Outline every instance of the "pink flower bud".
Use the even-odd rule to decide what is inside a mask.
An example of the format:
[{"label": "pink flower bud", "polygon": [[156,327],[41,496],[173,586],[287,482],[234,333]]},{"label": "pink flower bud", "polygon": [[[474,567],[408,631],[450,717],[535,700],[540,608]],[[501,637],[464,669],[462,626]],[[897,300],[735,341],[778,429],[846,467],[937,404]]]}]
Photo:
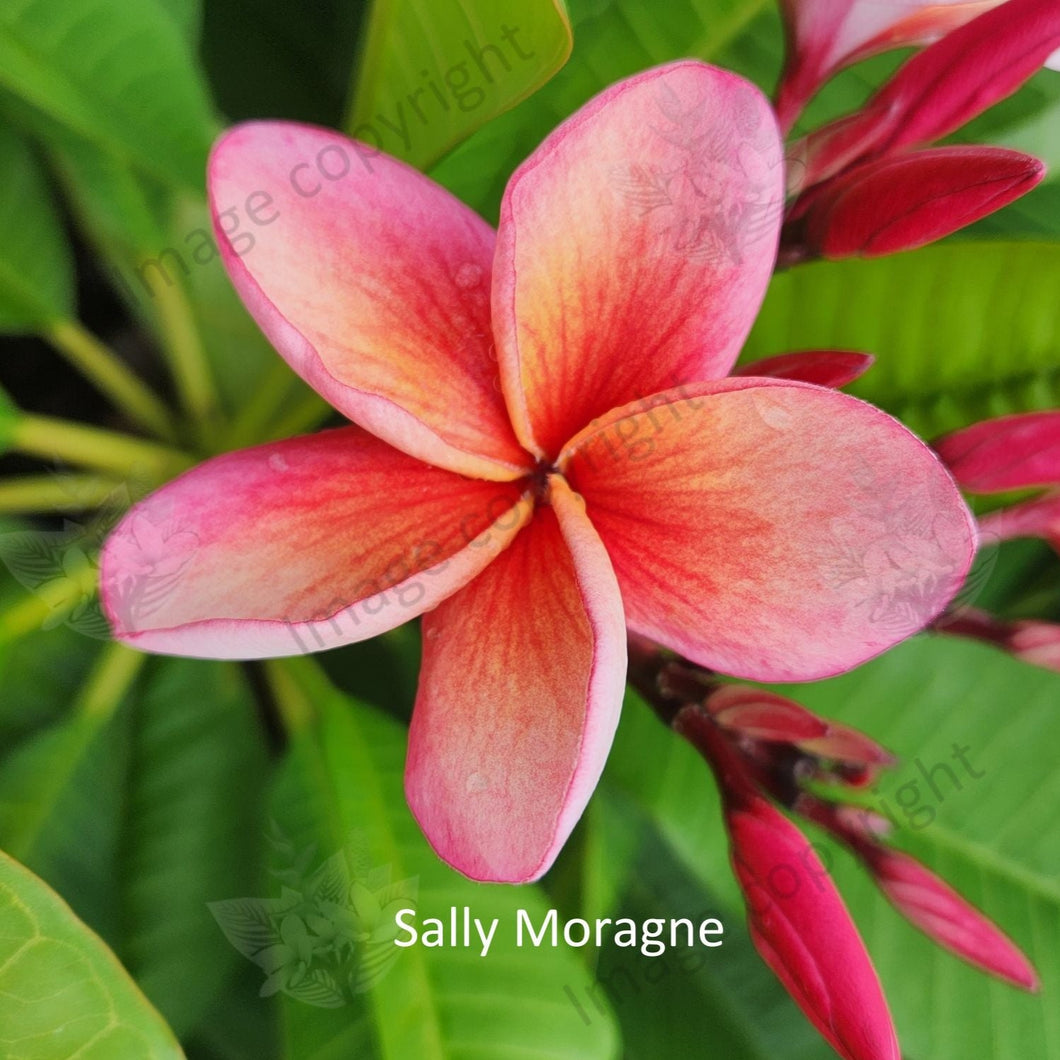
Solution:
[{"label": "pink flower bud", "polygon": [[672,727],[697,747],[711,765],[721,788],[725,821],[730,837],[733,869],[747,901],[749,930],[757,950],[812,1023],[844,1060],[900,1060],[898,1042],[890,1013],[872,962],[841,898],[811,843],[778,811],[756,791],[743,762],[708,712],[693,704],[679,711]]},{"label": "pink flower bud", "polygon": [[881,3],[877,0],[781,0],[790,48],[786,69],[777,97],[777,108],[785,129],[792,124],[802,107],[831,75],[843,67],[873,54],[901,46],[927,44],[1003,0],[900,0],[896,3]]},{"label": "pink flower bud", "polygon": [[1023,989],[1036,992],[1040,985],[1037,973],[1022,952],[1002,931],[947,884],[922,864],[905,853],[882,847],[877,847],[864,858],[879,887],[898,911],[932,939],[973,965]]},{"label": "pink flower bud", "polygon": [[1060,484],[1060,409],[999,417],[981,422],[947,435],[934,443],[934,447],[961,487],[973,493],[988,493]]},{"label": "pink flower bud", "polygon": [[874,257],[920,247],[948,235],[1002,208],[1037,185],[1044,178],[1045,166],[1033,157],[998,147],[945,147],[889,157],[855,167],[835,180],[815,198],[804,219],[805,243],[826,258],[837,259],[855,255]]},{"label": "pink flower bud", "polygon": [[805,351],[769,357],[740,366],[733,374],[739,376],[767,377],[802,381],[834,389],[840,388],[860,377],[871,367],[875,360],[873,355],[848,351]]},{"label": "pink flower bud", "polygon": [[818,183],[853,165],[941,139],[1009,95],[1037,72],[1060,46],[1060,6],[1053,0],[1009,0],[1000,8],[990,9],[912,57],[860,111],[813,132],[795,151],[806,169],[801,178],[802,188]]}]

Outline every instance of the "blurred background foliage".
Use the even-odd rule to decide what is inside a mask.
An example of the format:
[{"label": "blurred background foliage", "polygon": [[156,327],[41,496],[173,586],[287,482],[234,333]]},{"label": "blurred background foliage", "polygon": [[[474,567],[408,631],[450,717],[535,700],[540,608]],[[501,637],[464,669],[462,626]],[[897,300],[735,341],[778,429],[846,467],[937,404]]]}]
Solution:
[{"label": "blurred background foliage", "polygon": [[[400,778],[419,653],[415,626],[309,661],[252,666],[146,658],[107,642],[94,599],[95,552],[117,514],[135,498],[208,454],[318,427],[331,413],[277,358],[239,304],[209,243],[202,174],[212,137],[230,120],[284,117],[355,130],[425,74],[444,79],[468,42],[493,44],[505,23],[518,29],[533,59],[483,87],[482,102],[438,120],[403,153],[492,221],[508,175],[552,127],[608,83],[655,63],[690,55],[737,70],[770,91],[782,65],[782,35],[774,0],[570,0],[412,2],[332,0],[293,9],[276,0],[8,0],[0,8],[0,551],[0,951],[0,1044],[23,1041],[35,1059],[187,1056],[206,1060],[717,1056],[732,1060],[822,1060],[830,1054],[750,948],[707,770],[631,696],[606,775],[586,817],[544,883],[522,888],[474,886],[436,861],[405,809]],[[1060,796],[1060,678],[981,646],[922,636],[852,674],[788,691],[812,709],[862,727],[902,757],[897,771],[867,797],[895,812],[901,840],[1014,935],[1043,973],[1043,995],[1027,997],[974,973],[905,926],[840,851],[828,856],[884,981],[908,1057],[923,1060],[1060,1058],[1060,835],[1053,810]],[[959,135],[1039,154],[1054,174],[1028,197],[940,246],[879,261],[805,265],[775,278],[744,357],[829,345],[875,352],[878,364],[852,388],[928,437],[991,415],[1060,405],[1060,76],[1046,72]],[[396,881],[415,880],[421,916],[468,904],[483,918],[557,906],[563,916],[721,916],[727,928],[724,948],[649,959],[627,950],[496,951],[486,960],[459,951],[411,949],[366,988],[327,1008],[303,993],[314,962],[300,905],[315,869],[353,836],[367,864],[390,874],[364,901],[382,908]],[[1060,619],[1057,561],[1044,547],[1018,542],[985,554],[974,582],[980,599],[1001,612]],[[290,901],[268,968],[249,962],[223,933],[210,905],[236,899]],[[845,71],[813,103],[806,126],[856,107],[900,59],[890,55]],[[931,772],[965,747],[979,778]]]}]

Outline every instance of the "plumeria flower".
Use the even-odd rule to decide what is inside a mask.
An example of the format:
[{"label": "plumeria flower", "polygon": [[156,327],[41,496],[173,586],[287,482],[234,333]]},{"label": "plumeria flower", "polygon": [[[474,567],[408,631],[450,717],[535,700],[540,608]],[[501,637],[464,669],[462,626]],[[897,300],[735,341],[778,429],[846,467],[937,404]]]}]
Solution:
[{"label": "plumeria flower", "polygon": [[[1006,0],[780,0],[788,42],[787,64],[775,98],[781,126],[786,130],[794,123],[802,109],[824,83],[843,67],[882,52],[904,46],[929,44],[984,12],[1002,4]],[[1054,67],[1060,64],[1059,53],[1048,60]]]},{"label": "plumeria flower", "polygon": [[813,255],[838,258],[854,254],[876,256],[925,245],[987,216],[1031,190],[1044,178],[1045,165],[1034,157],[1000,147],[968,145],[931,146],[1018,89],[1060,48],[1060,7],[1052,0],[1007,0],[950,32],[910,59],[861,109],[817,129],[790,147],[789,193],[797,197],[788,210],[783,241],[787,260]]},{"label": "plumeria flower", "polygon": [[[245,659],[307,652],[362,640],[423,614],[423,660],[409,740],[406,786],[410,806],[440,856],[480,880],[527,881],[545,873],[588,802],[612,740],[625,687],[627,627],[710,668],[757,679],[812,679],[853,667],[923,627],[958,589],[974,554],[974,525],[949,475],[927,447],[886,414],[837,391],[785,378],[727,377],[753,321],[774,265],[783,193],[782,146],[771,108],[756,88],[733,74],[693,61],[641,73],[604,91],[551,134],[513,176],[505,192],[497,232],[436,184],[402,163],[328,131],[288,123],[251,123],[229,130],[213,148],[208,184],[221,251],[231,279],[268,337],[296,371],[355,425],[216,457],[144,500],[112,534],[102,555],[102,594],[117,638],[147,651]],[[895,563],[930,558],[925,591],[900,619],[878,624],[864,586],[835,578],[849,551],[836,526],[862,526],[865,487],[921,515],[891,526],[885,503],[868,541],[896,535]],[[134,522],[157,511],[198,541],[170,592],[134,622],[113,606],[115,592],[139,558]],[[262,222],[247,241],[238,220],[246,203]]]}]

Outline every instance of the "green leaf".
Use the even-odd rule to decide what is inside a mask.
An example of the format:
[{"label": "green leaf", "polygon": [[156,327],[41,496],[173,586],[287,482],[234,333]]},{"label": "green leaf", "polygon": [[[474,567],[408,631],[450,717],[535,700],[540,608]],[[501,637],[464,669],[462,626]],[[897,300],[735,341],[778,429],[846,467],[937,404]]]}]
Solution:
[{"label": "green leaf", "polygon": [[114,874],[123,930],[116,948],[135,979],[180,1035],[193,1028],[214,1003],[235,965],[234,953],[217,932],[207,904],[255,885],[262,843],[258,813],[268,766],[259,728],[246,685],[234,665],[162,659],[147,673],[142,692],[133,697],[121,846]]},{"label": "green leaf", "polygon": [[192,46],[197,45],[202,27],[202,0],[159,0],[162,6],[169,14],[181,32],[187,39]]},{"label": "green leaf", "polygon": [[[0,229],[5,233],[0,245],[0,331],[34,331],[59,318],[72,316],[74,311],[74,280],[72,255],[54,206],[46,175],[27,142],[10,126],[0,123],[0,173],[4,174],[0,188]],[[2,446],[3,419],[10,414],[10,401],[0,392],[0,442]]]},{"label": "green leaf", "polygon": [[[480,919],[500,918],[490,954],[480,958],[477,950],[427,948],[417,944],[382,966],[370,940],[353,948],[355,960],[329,965],[323,953],[306,960],[301,983],[315,978],[323,985],[342,983],[362,960],[353,993],[343,994],[341,1007],[325,1009],[323,992],[315,1004],[284,997],[288,1055],[304,1060],[354,1056],[389,1060],[487,1057],[503,1060],[532,1056],[612,1057],[617,1049],[612,1019],[606,1009],[587,1025],[564,992],[565,985],[580,991],[588,987],[585,970],[566,948],[516,949],[514,936],[517,909],[526,909],[536,924],[547,908],[539,887],[488,886],[472,883],[445,866],[430,849],[405,805],[402,778],[407,731],[392,720],[335,692],[309,662],[274,664],[274,683],[289,713],[307,719],[316,711],[319,720],[298,726],[272,803],[279,830],[274,872],[285,871],[283,899],[306,898],[317,891],[309,882],[317,866],[345,848],[355,833],[348,871],[364,884],[381,910],[376,927],[382,932],[393,918],[394,893],[420,917],[448,918],[450,908],[469,906]],[[360,924],[376,915],[362,888],[340,905]],[[332,920],[341,921],[342,908],[332,911]],[[411,882],[416,881],[415,899],[408,897]],[[287,931],[287,945],[294,946],[294,932]]]},{"label": "green leaf", "polygon": [[64,1060],[76,1056],[84,1060],[176,1060],[184,1055],[171,1032],[134,984],[111,951],[72,912],[57,894],[6,854],[0,853],[0,992],[5,1000],[0,1015],[0,1043],[6,1056],[31,1056],[36,1060]]},{"label": "green leaf", "polygon": [[784,689],[812,709],[863,729],[901,757],[899,767],[871,792],[870,806],[897,822],[900,844],[922,859],[1002,926],[1027,952],[1043,978],[1042,994],[1034,996],[997,984],[929,943],[880,900],[851,858],[836,857],[834,872],[877,963],[909,1055],[951,1060],[979,1053],[989,1041],[991,1060],[1055,1056],[1060,1014],[1054,1001],[1060,982],[1060,838],[1054,808],[1060,789],[1054,751],[1060,740],[1060,675],[1024,665],[991,648],[958,640],[920,637],[851,674],[807,687]]},{"label": "green leaf", "polygon": [[875,353],[878,361],[849,391],[896,415],[922,436],[931,437],[987,417],[1057,406],[1060,394],[1060,244],[955,243],[874,260],[811,264],[775,276],[744,352],[743,361],[784,351],[815,348],[846,348]]},{"label": "green leaf", "polygon": [[145,259],[158,255],[168,242],[167,228],[172,209],[172,190],[129,166],[126,159],[108,147],[63,130],[58,130],[45,140],[45,147],[65,193],[82,227],[106,259],[122,270],[121,280],[139,294],[138,285],[146,283],[139,274]]},{"label": "green leaf", "polygon": [[[714,1054],[730,1060],[834,1060],[834,1054],[795,1008],[787,994],[757,956],[744,926],[742,908],[722,898],[729,876],[726,865],[717,880],[697,876],[675,852],[645,809],[614,783],[601,786],[590,808],[589,825],[593,851],[585,866],[591,873],[609,876],[617,890],[605,906],[584,911],[583,916],[629,917],[639,924],[649,919],[688,918],[694,925],[708,917],[721,920],[724,930],[720,948],[688,947],[683,940],[660,956],[645,958],[639,952],[610,945],[604,948],[595,974],[597,989],[609,998],[622,1027],[624,1055],[629,1060],[652,1060],[659,1056],[696,1056],[708,1040]],[[641,703],[630,702],[630,709],[660,737],[667,734]],[[722,827],[714,805],[709,834],[699,840],[713,846]],[[595,1015],[594,994],[574,997],[587,1014]],[[709,781],[701,761],[696,760],[699,779]]]},{"label": "green leaf", "polygon": [[216,124],[188,41],[169,10],[157,0],[141,0],[133,5],[115,0],[8,0],[0,10],[0,84],[48,120],[105,146],[168,183],[201,189],[207,152]]},{"label": "green leaf", "polygon": [[[82,915],[107,937],[137,981],[182,1036],[208,1012],[235,966],[236,956],[216,931],[207,903],[254,885],[261,844],[257,815],[267,770],[259,729],[239,671],[226,664],[164,660],[156,662],[127,698],[114,678],[87,680],[105,692],[106,709],[88,696],[69,716],[18,744],[0,768],[0,842],[61,890]],[[138,664],[144,657],[127,652]]]},{"label": "green leaf", "polygon": [[346,127],[349,134],[424,169],[479,127],[525,98],[561,67],[571,53],[571,27],[563,0],[451,0],[425,5],[406,0],[374,0]]},{"label": "green leaf", "polygon": [[[56,720],[75,696],[102,642],[78,634],[66,624],[47,630],[36,628],[14,641],[0,637],[0,684],[4,688],[0,703],[0,748],[10,749],[34,731]],[[5,568],[0,575],[0,615],[19,608],[27,598],[24,588],[16,583]],[[5,559],[4,541],[8,534],[25,534],[25,526],[6,520],[0,523],[0,565]]]}]

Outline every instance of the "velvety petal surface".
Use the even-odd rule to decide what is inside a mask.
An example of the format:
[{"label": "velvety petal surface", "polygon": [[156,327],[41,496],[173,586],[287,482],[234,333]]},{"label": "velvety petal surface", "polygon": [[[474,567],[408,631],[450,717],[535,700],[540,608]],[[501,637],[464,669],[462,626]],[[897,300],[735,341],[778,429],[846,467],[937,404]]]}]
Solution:
[{"label": "velvety petal surface", "polygon": [[468,479],[409,457],[357,427],[349,427],[226,454],[200,465],[135,505],[110,535],[101,557],[101,596],[116,638],[144,650],[212,658],[254,658],[300,654],[365,639],[412,619],[468,582],[509,543],[533,510],[516,485]]},{"label": "velvety petal surface", "polygon": [[974,521],[944,467],[928,447],[886,414],[842,393],[795,382],[745,378],[692,386],[613,412],[573,441],[561,459],[614,563],[631,629],[715,670],[759,680],[814,679],[837,673],[863,662],[921,628],[939,612],[960,586],[975,553]]},{"label": "velvety petal surface", "polygon": [[582,503],[561,480],[553,482],[550,507],[541,507],[510,547],[473,582],[423,618],[423,662],[409,740],[406,787],[410,807],[437,853],[464,874],[479,880],[520,882],[537,878],[547,870],[581,814],[601,772],[617,724],[626,675],[626,637],[619,591],[603,546],[586,517]]},{"label": "velvety petal surface", "polygon": [[685,382],[723,377],[731,367],[756,315],[773,267],[783,193],[782,147],[768,102],[754,86],[736,75],[689,60],[650,70],[608,88],[552,133],[512,177],[502,202],[493,290],[494,324],[505,394],[520,441],[537,454],[554,456],[570,437],[596,417],[626,402]]},{"label": "velvety petal surface", "polygon": [[407,453],[462,473],[496,479],[513,478],[527,462],[513,435],[502,400],[489,323],[490,280],[494,245],[493,229],[450,194],[404,163],[327,130],[289,123],[263,122],[235,126],[216,143],[209,162],[208,184],[218,244],[234,285],[265,333],[293,368],[340,412]]}]

